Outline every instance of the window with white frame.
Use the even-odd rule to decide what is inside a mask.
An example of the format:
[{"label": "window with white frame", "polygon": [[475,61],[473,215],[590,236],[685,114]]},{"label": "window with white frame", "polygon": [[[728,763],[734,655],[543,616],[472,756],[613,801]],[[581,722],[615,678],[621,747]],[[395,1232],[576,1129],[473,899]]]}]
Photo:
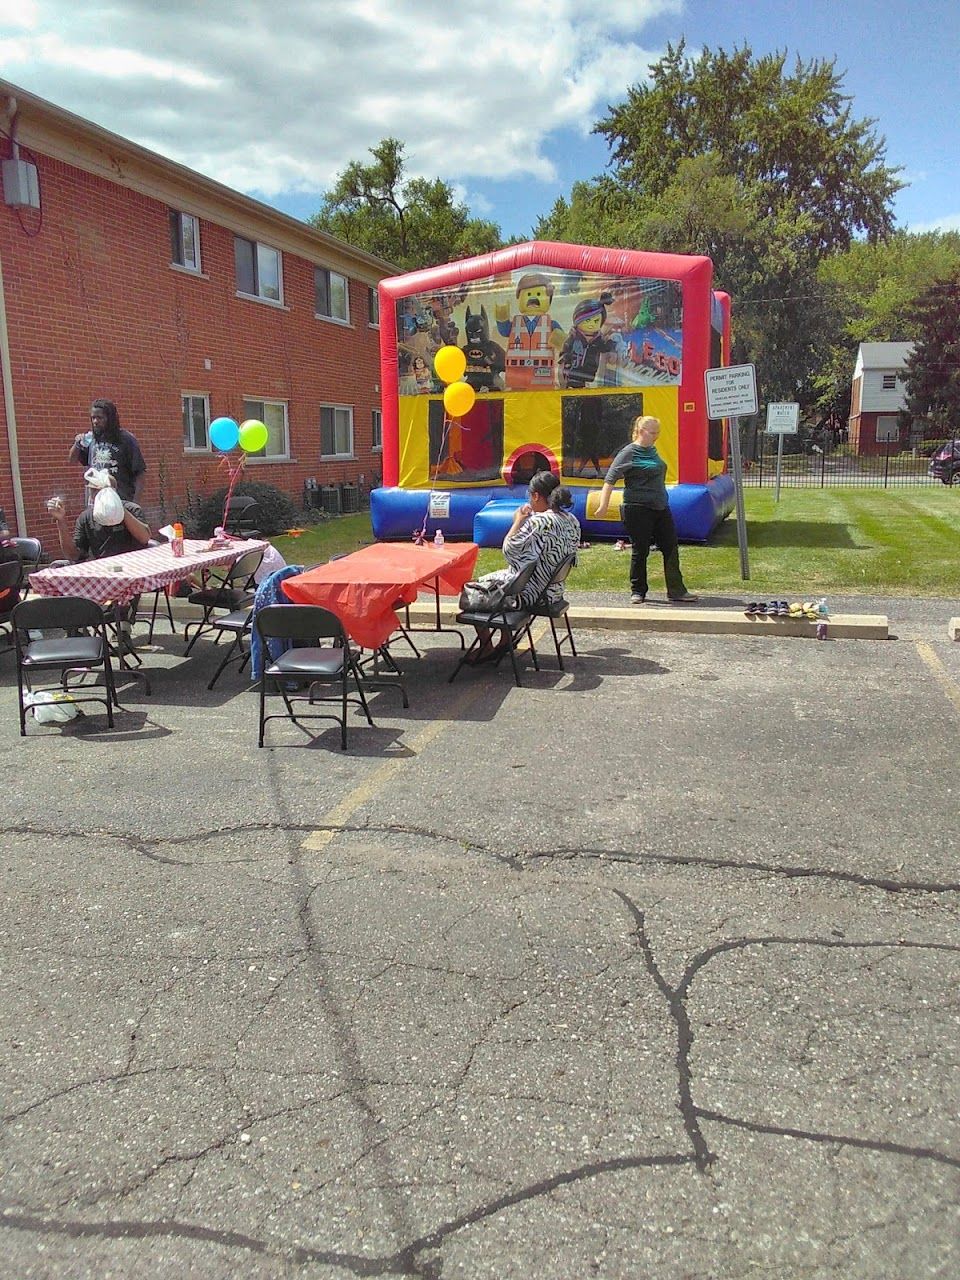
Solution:
[{"label": "window with white frame", "polygon": [[281,255],[278,250],[264,244],[235,236],[235,253],[236,285],[238,293],[282,303],[282,270]]},{"label": "window with white frame", "polygon": [[368,297],[369,325],[378,327],[380,323],[380,315],[378,290],[374,287],[368,289]]},{"label": "window with white frame", "polygon": [[349,291],[346,277],[329,269],[317,267],[315,271],[315,309],[317,314],[326,318],[337,320],[345,323],[349,323]]},{"label": "window with white frame", "polygon": [[264,448],[254,453],[247,453],[247,457],[254,460],[285,459],[289,457],[288,423],[287,418],[287,403],[282,401],[260,400],[244,398],[242,405],[242,420],[254,419],[263,422],[268,432],[268,438]]},{"label": "window with white frame", "polygon": [[199,272],[201,268],[200,261],[199,220],[192,215],[171,209],[169,213],[169,220],[171,244],[171,262],[188,270]]},{"label": "window with white frame", "polygon": [[210,451],[210,446],[208,430],[210,421],[209,397],[204,394],[190,393],[182,393],[183,447],[185,451]]},{"label": "window with white frame", "polygon": [[895,390],[897,383],[897,374],[882,374],[882,390]]},{"label": "window with white frame", "polygon": [[372,450],[378,450],[382,449],[382,410],[374,409],[371,416],[372,420]]},{"label": "window with white frame", "polygon": [[353,408],[342,406],[322,406],[320,412],[321,444],[321,456],[325,458],[353,457]]}]

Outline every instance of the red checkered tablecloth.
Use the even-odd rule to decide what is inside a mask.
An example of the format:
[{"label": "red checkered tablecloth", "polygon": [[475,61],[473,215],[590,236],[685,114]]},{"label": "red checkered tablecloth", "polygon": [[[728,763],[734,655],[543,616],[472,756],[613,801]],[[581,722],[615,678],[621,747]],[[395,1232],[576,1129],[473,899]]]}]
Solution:
[{"label": "red checkered tablecloth", "polygon": [[250,551],[266,549],[265,541],[235,540],[227,547],[211,551],[208,540],[184,540],[184,556],[174,557],[169,543],[95,560],[40,570],[29,575],[31,589],[44,596],[80,596],[101,603],[112,602],[125,603],[142,593],[156,590],[186,578],[196,572],[233,563],[240,556]]}]

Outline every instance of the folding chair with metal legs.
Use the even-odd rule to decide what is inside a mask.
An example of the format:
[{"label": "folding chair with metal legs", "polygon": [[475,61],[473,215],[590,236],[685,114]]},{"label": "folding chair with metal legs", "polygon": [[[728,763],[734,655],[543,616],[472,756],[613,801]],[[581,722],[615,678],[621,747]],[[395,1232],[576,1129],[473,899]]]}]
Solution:
[{"label": "folding chair with metal legs", "polygon": [[[373,724],[361,681],[356,651],[352,649],[341,622],[331,611],[318,606],[288,605],[265,606],[255,614],[254,626],[268,656],[270,639],[293,641],[295,646],[265,661],[259,684],[259,705],[258,746],[263,747],[265,725],[268,720],[285,717],[266,713],[266,694],[269,681],[280,694],[289,718],[299,725],[302,720],[333,719],[340,725],[342,750],[347,746],[347,707],[350,702],[361,707],[369,724]],[[341,715],[298,713],[294,707],[305,702],[310,709],[318,704],[317,689],[324,683],[339,685],[339,693],[330,696],[341,706]],[[292,695],[287,684],[308,683],[307,697]],[[355,695],[348,692],[348,681],[352,678],[356,689]],[[322,647],[323,640],[332,640],[334,645]]]},{"label": "folding chair with metal legs", "polygon": [[[36,597],[15,605],[12,618],[16,651],[20,734],[26,736],[26,706],[23,693],[32,691],[32,673],[42,671],[60,671],[60,688],[70,692],[74,702],[99,702],[106,707],[108,726],[114,727],[113,706],[119,707],[112,669],[106,619],[99,605],[82,597]],[[69,686],[69,675],[78,673],[87,674],[99,668],[103,670],[105,688],[104,695],[87,691],[87,686]],[[95,634],[75,634],[27,641],[28,633],[33,630],[78,632],[87,630]]]}]

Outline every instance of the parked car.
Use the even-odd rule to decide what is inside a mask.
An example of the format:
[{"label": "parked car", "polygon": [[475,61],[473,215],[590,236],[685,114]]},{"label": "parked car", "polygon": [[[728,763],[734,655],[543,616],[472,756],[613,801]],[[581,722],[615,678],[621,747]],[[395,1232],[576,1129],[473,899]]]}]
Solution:
[{"label": "parked car", "polygon": [[932,457],[928,469],[929,477],[940,479],[944,484],[960,486],[960,439],[955,439],[949,442]]}]

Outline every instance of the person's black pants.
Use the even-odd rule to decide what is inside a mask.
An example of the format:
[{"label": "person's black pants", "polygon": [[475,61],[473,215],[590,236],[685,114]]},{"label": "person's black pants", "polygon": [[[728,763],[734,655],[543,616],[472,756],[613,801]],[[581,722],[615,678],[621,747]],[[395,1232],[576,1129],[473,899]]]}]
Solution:
[{"label": "person's black pants", "polygon": [[655,542],[662,554],[667,591],[669,598],[681,598],[688,593],[681,574],[676,528],[669,507],[661,510],[633,504],[625,504],[622,509],[622,520],[632,545],[630,572],[631,589],[634,594],[646,596],[648,591],[647,561],[651,545]]}]

